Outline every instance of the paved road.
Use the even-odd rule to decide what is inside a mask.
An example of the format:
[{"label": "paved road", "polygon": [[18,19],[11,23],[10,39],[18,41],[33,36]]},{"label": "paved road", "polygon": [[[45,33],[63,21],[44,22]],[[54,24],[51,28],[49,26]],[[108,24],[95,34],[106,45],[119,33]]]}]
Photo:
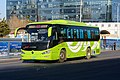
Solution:
[{"label": "paved road", "polygon": [[20,61],[11,62],[5,63],[0,63],[0,80],[79,80],[77,79],[82,80],[118,80],[120,79],[119,74],[120,76],[120,51],[110,51],[108,52],[102,52],[102,54],[97,57],[93,57],[92,59],[88,60],[83,59],[83,58],[71,60],[66,61],[68,62],[62,63],[48,62],[38,63],[26,62],[28,63],[23,63]]}]

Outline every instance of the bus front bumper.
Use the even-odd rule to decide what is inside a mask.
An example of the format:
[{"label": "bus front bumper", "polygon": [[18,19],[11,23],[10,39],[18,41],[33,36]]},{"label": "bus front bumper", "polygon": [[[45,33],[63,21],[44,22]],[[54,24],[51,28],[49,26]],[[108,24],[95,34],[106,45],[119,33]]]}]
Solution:
[{"label": "bus front bumper", "polygon": [[22,49],[21,59],[24,60],[53,60],[51,56],[51,52],[47,51],[49,50],[43,51],[23,51]]}]

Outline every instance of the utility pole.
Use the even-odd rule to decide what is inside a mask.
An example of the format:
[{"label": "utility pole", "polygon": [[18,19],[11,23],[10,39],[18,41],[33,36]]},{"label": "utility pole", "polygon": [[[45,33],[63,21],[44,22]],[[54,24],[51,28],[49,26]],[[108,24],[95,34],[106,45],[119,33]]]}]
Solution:
[{"label": "utility pole", "polygon": [[80,23],[82,20],[82,10],[83,0],[80,0]]},{"label": "utility pole", "polygon": [[[119,11],[120,7],[119,9],[120,6],[120,3],[117,3],[117,23],[119,23],[119,15],[120,9]],[[119,29],[117,25],[117,37],[119,34]]]},{"label": "utility pole", "polygon": [[118,3],[117,8],[117,22],[119,22],[119,11],[120,3]]}]

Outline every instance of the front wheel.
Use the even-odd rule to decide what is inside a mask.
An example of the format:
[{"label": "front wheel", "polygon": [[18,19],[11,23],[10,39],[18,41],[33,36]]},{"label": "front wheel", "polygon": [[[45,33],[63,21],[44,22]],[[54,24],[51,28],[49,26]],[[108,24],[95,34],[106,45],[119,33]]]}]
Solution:
[{"label": "front wheel", "polygon": [[57,61],[61,63],[64,62],[66,59],[66,51],[65,50],[61,50],[60,53],[59,57],[59,61]]},{"label": "front wheel", "polygon": [[91,57],[91,48],[87,48],[86,53],[86,59],[90,59]]}]

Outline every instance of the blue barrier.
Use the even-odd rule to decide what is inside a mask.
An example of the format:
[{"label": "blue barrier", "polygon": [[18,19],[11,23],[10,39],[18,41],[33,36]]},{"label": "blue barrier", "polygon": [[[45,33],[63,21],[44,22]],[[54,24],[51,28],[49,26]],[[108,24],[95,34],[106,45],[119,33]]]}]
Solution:
[{"label": "blue barrier", "polygon": [[21,47],[22,43],[20,42],[10,42],[10,48],[9,53],[10,57],[12,54],[13,56],[16,55],[20,55],[21,51]]},{"label": "blue barrier", "polygon": [[20,55],[21,54],[21,50],[22,40],[20,39],[9,39],[11,38],[8,39],[0,38],[0,57],[16,57]]},{"label": "blue barrier", "polygon": [[120,39],[105,39],[106,42],[105,46],[104,43],[103,45],[104,39],[101,39],[101,49],[105,50],[103,49],[108,50],[113,50],[113,46],[115,42],[116,44],[116,49],[119,50],[120,50]]},{"label": "blue barrier", "polygon": [[9,49],[8,48],[8,42],[0,42],[0,56],[8,56]]}]

